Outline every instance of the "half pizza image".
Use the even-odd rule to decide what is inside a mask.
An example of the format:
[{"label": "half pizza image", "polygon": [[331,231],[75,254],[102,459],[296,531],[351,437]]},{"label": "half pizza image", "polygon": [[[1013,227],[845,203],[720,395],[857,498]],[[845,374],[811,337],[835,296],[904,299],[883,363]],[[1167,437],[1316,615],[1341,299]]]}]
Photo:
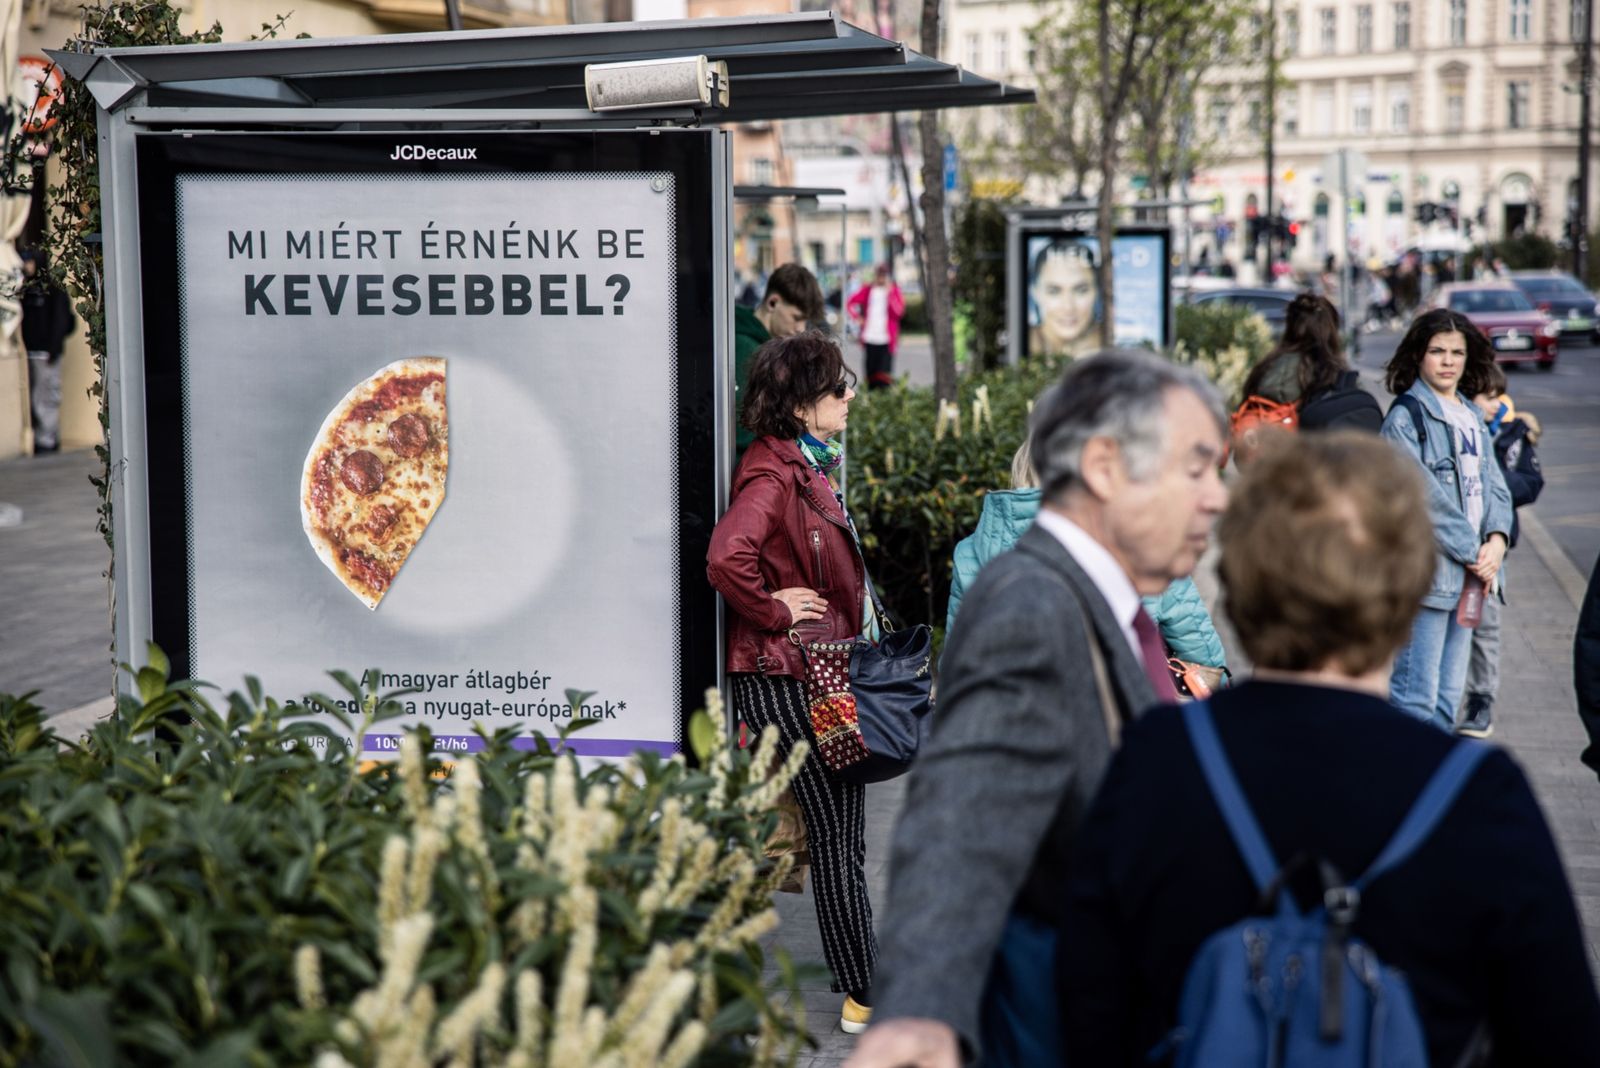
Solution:
[{"label": "half pizza image", "polygon": [[351,389],[329,413],[313,441],[304,466],[301,491],[301,512],[305,533],[318,557],[367,608],[375,610],[420,539],[444,497],[449,454],[445,358],[427,356],[406,358],[387,365]]}]

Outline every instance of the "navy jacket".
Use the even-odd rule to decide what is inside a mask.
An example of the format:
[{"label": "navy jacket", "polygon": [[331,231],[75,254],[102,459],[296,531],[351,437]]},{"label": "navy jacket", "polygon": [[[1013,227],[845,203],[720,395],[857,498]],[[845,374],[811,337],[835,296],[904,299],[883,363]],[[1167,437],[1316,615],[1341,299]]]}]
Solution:
[{"label": "navy jacket", "polygon": [[[1485,760],[1429,840],[1404,864],[1376,881],[1363,896],[1355,930],[1386,963],[1407,973],[1435,1065],[1455,1065],[1482,1021],[1488,1022],[1498,1065],[1593,1066],[1600,1050],[1600,1008],[1574,903],[1554,842],[1522,772],[1507,754],[1498,750]],[[1138,1063],[1172,1028],[1182,982],[1194,954],[1209,935],[1254,912],[1259,895],[1208,790],[1176,708],[1155,708],[1129,727],[1079,835],[1070,871],[1060,970],[1069,1063],[1100,1066]],[[1302,853],[1329,860],[1346,878],[1355,878],[1375,858],[1455,739],[1373,697],[1324,687],[1252,681],[1212,698],[1219,734],[1244,791],[1280,864]],[[1293,883],[1302,909],[1314,896]]]}]

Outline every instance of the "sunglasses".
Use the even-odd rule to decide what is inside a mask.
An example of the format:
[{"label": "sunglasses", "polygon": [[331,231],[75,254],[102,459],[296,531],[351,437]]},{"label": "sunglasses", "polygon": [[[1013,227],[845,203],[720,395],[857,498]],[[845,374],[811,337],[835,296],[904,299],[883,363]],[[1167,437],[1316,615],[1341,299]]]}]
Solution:
[{"label": "sunglasses", "polygon": [[848,378],[840,380],[836,385],[826,392],[832,395],[835,399],[843,400],[848,392],[853,388],[853,382]]}]

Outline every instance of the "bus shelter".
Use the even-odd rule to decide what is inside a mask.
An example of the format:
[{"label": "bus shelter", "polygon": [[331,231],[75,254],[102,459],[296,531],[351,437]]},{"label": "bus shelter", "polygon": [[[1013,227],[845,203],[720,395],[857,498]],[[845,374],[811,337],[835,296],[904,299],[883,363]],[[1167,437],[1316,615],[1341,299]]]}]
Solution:
[{"label": "bus shelter", "polygon": [[[1028,102],[1032,95],[973,75],[822,13],[784,16],[53,53],[100,104],[118,661],[141,664],[147,641],[161,645],[177,673],[234,689],[250,674],[282,699],[331,690],[326,671],[380,669],[384,689],[406,689],[404,726],[429,725],[441,750],[481,747],[478,728],[557,729],[576,715],[600,721],[571,740],[573,750],[598,757],[681,749],[685,717],[722,678],[720,603],[703,576],[708,536],[726,500],[732,439],[731,125],[772,119]],[[397,746],[397,736],[379,733],[363,743],[374,755]]]}]

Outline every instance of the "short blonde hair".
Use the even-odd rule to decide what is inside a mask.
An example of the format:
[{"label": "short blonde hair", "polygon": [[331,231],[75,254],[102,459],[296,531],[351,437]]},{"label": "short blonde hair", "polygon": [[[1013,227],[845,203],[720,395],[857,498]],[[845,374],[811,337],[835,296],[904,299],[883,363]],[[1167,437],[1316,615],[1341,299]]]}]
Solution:
[{"label": "short blonde hair", "polygon": [[1333,666],[1355,677],[1384,665],[1405,642],[1436,567],[1436,549],[1417,464],[1379,437],[1348,431],[1276,436],[1234,486],[1228,510],[1219,524],[1220,572],[1227,613],[1248,656],[1259,667],[1305,672]]},{"label": "short blonde hair", "polygon": [[1016,451],[1011,462],[1010,479],[1012,489],[1038,488],[1038,478],[1031,459],[1031,438],[1025,436],[1020,447]]}]

